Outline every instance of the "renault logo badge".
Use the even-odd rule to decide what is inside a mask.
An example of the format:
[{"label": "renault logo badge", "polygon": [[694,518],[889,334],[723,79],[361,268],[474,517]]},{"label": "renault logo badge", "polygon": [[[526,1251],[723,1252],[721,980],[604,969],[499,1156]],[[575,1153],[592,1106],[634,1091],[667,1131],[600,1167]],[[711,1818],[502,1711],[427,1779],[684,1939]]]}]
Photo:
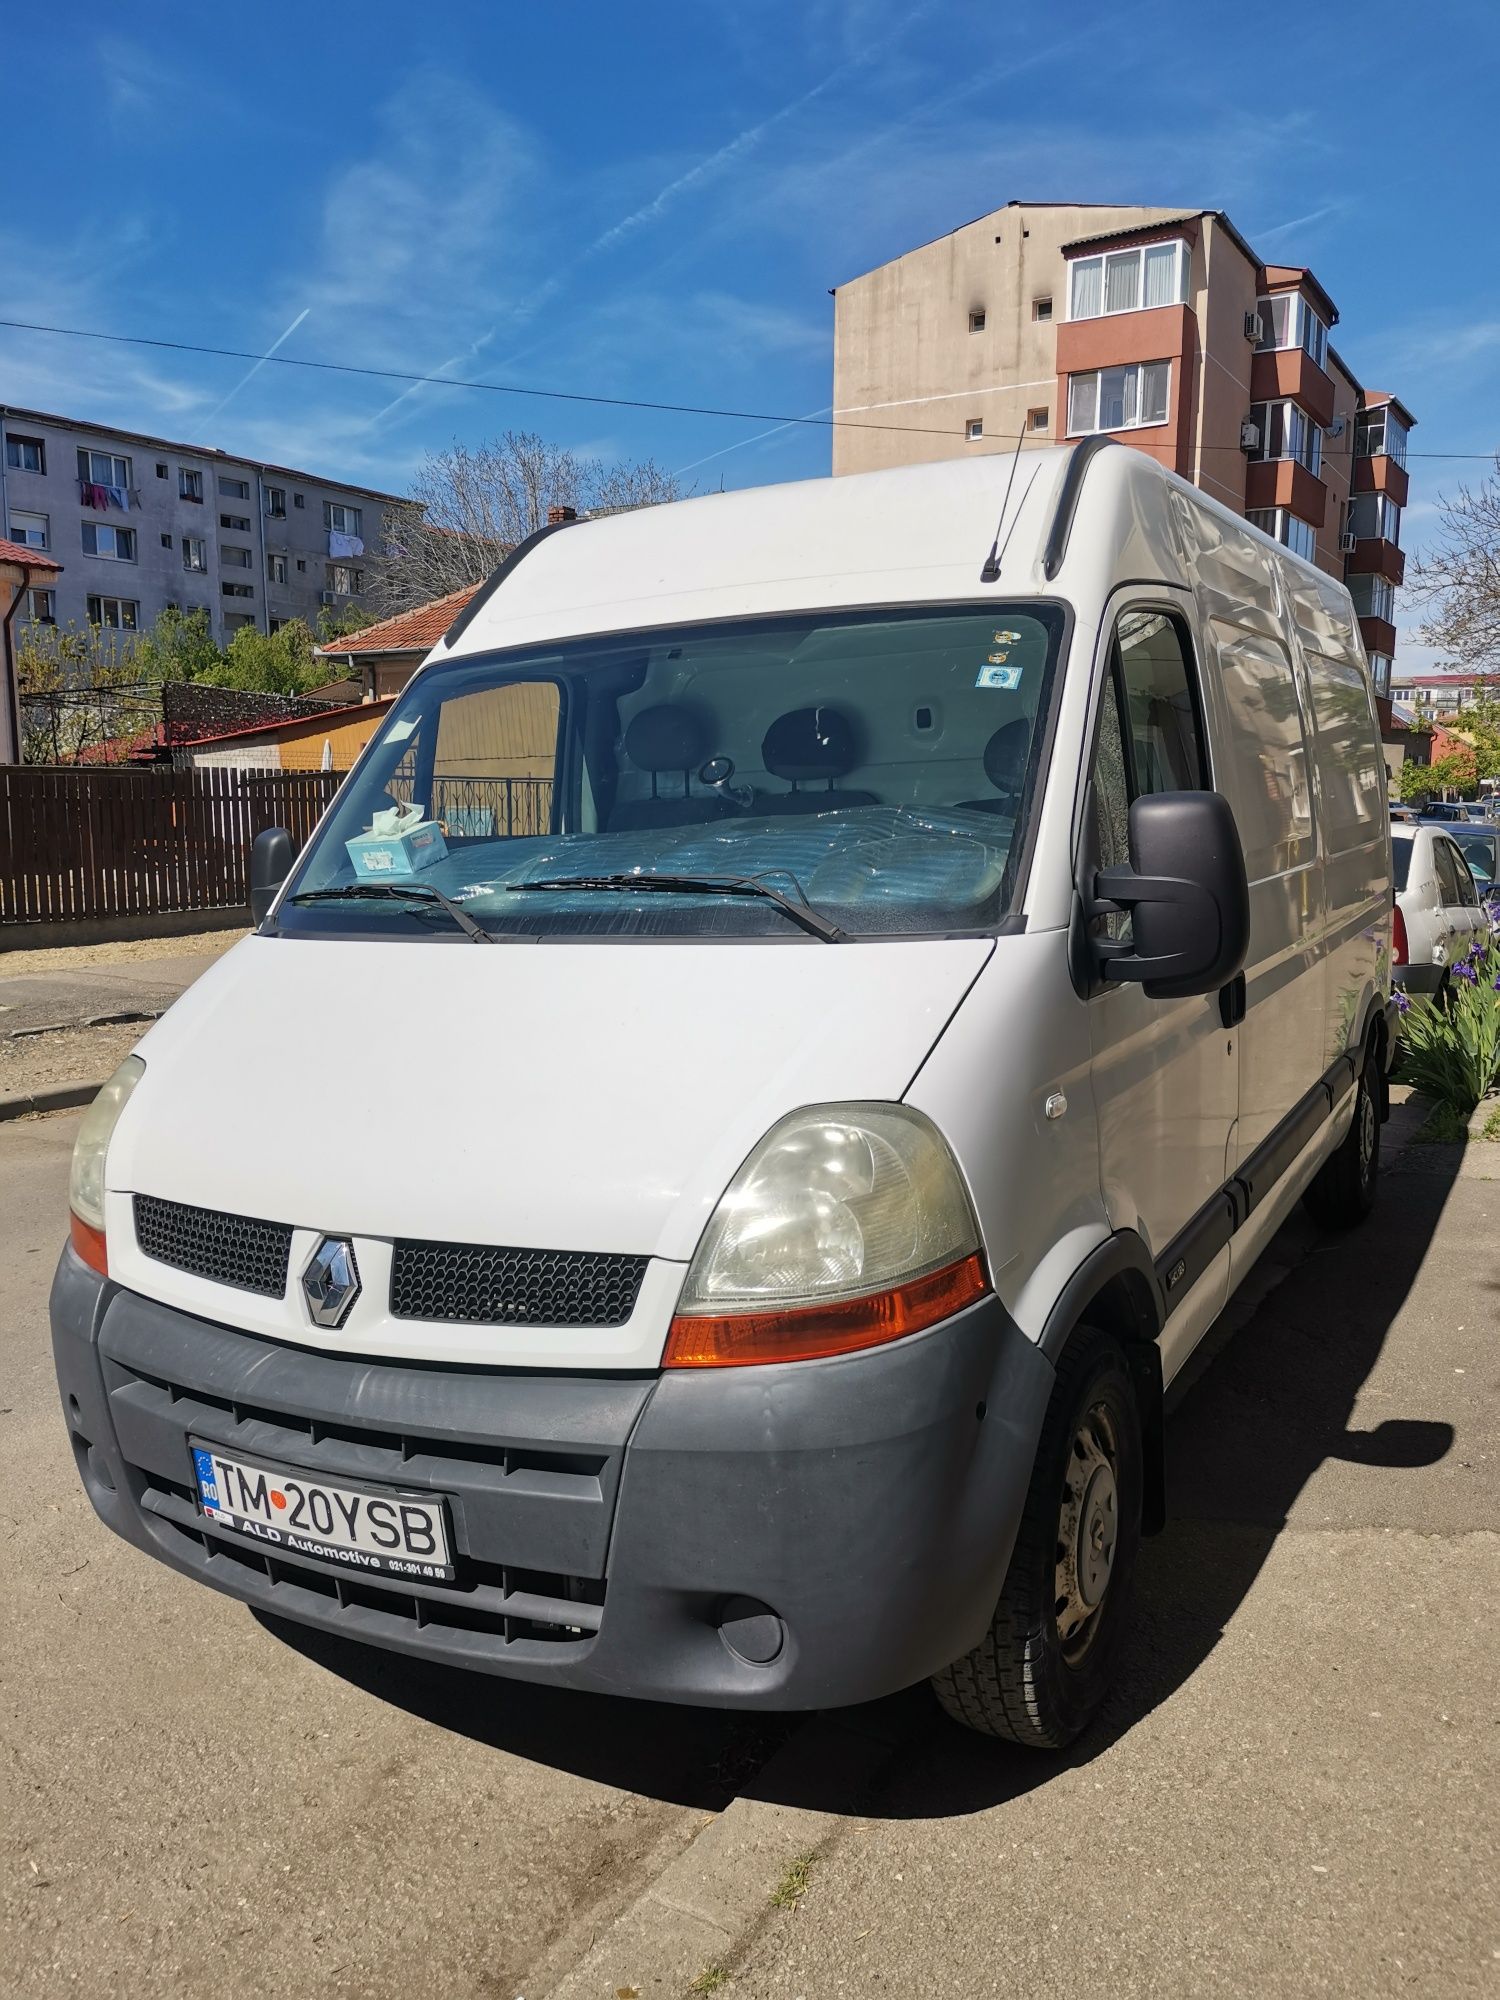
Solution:
[{"label": "renault logo badge", "polygon": [[351,1241],[347,1238],[324,1236],[317,1246],[302,1277],[302,1287],[312,1321],[321,1328],[337,1329],[342,1325],[359,1294],[361,1285]]}]

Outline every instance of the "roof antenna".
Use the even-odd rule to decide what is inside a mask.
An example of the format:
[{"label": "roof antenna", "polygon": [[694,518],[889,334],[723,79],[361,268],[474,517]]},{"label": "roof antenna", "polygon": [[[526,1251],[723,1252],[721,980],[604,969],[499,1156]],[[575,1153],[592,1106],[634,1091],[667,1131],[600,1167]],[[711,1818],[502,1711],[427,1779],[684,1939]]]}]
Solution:
[{"label": "roof antenna", "polygon": [[994,539],[981,571],[980,580],[985,583],[992,583],[999,580],[1000,574],[999,550],[1000,546],[1000,532],[1003,525],[1025,432],[1017,432],[1009,475]]}]

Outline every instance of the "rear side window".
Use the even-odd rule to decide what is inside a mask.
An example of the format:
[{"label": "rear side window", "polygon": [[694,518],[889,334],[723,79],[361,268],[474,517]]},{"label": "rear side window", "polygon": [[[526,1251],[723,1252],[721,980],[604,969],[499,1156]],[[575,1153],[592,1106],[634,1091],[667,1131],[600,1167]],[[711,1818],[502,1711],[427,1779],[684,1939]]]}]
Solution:
[{"label": "rear side window", "polygon": [[1437,880],[1440,902],[1445,906],[1457,906],[1462,900],[1455,860],[1454,851],[1446,840],[1440,838],[1433,841],[1435,875]]},{"label": "rear side window", "polygon": [[1393,870],[1395,886],[1398,891],[1404,891],[1407,887],[1414,843],[1411,838],[1392,837]]}]

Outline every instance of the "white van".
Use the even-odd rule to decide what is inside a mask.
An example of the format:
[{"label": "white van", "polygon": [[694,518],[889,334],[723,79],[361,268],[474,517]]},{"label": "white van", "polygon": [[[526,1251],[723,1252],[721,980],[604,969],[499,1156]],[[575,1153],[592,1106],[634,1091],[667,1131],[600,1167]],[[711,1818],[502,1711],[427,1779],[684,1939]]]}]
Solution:
[{"label": "white van", "polygon": [[542,532],[513,552],[397,700],[296,865],[279,831],[256,843],[257,927],[148,1033],[83,1121],[52,1311],[59,1382],[81,1476],[102,1519],[143,1550],[258,1608],[430,1659],[579,1688],[704,1704],[797,1708],[859,1702],[927,1676],[963,1722],[1029,1745],[1064,1744],[1096,1709],[1119,1651],[1138,1536],[1163,1519],[1162,1395],[1299,1196],[1334,1226],[1371,1207],[1393,1047],[1391,850],[1369,676],[1346,591],[1133,449],[1094,443],[994,458],[727,494]]}]

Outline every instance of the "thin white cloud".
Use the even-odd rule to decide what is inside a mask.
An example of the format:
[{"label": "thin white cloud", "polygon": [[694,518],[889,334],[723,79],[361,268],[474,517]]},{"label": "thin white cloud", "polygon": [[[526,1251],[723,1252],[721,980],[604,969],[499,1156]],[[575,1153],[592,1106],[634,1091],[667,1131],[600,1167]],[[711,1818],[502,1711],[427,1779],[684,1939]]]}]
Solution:
[{"label": "thin white cloud", "polygon": [[308,317],[310,308],[304,308],[265,352],[233,386],[206,416],[205,422],[214,420],[227,405],[258,373]]},{"label": "thin white cloud", "polygon": [[1342,212],[1349,204],[1344,201],[1337,201],[1319,207],[1312,211],[1266,229],[1258,229],[1253,233],[1257,247],[1276,241],[1285,236],[1308,230],[1321,221],[1332,215]]}]

